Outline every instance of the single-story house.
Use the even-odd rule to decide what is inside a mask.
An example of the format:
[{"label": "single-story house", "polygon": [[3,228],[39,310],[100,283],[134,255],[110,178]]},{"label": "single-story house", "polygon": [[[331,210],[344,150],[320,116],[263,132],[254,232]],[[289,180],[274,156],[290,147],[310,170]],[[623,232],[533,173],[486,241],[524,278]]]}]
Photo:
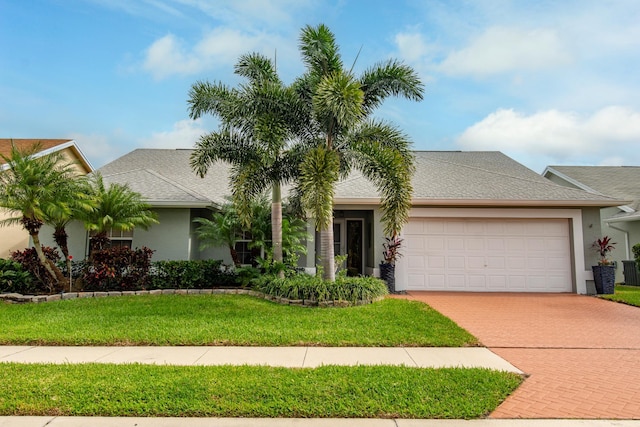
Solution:
[{"label": "single-story house", "polygon": [[[68,139],[0,139],[0,154],[6,157],[10,157],[13,143],[19,150],[29,150],[36,144],[40,144],[40,151],[34,155],[38,157],[49,155],[53,153],[60,152],[65,160],[74,164],[76,170],[79,175],[85,175],[92,172],[93,168],[74,140]],[[28,233],[19,225],[0,227],[0,258],[8,258],[11,252],[24,249],[30,245]],[[16,215],[0,209],[0,220]],[[0,157],[0,174],[10,167]]]},{"label": "single-story house", "polygon": [[611,254],[611,259],[617,262],[616,282],[625,282],[621,260],[633,260],[632,247],[640,242],[640,167],[634,166],[549,166],[543,171],[543,176],[558,184],[573,188],[577,188],[596,195],[605,195],[628,202],[615,206],[608,206],[601,209],[601,233],[610,237],[617,243],[616,248]]},{"label": "single-story house", "polygon": [[[624,200],[556,184],[499,152],[450,152],[416,151],[416,171],[413,182],[414,192],[409,222],[403,231],[402,255],[396,267],[396,290],[436,290],[510,292],[559,292],[594,293],[591,267],[598,255],[591,250],[591,242],[601,234],[600,209],[622,205]],[[221,258],[230,263],[228,252],[221,248],[201,250],[194,234],[193,218],[206,215],[221,205],[229,193],[227,164],[217,163],[202,180],[191,171],[189,161],[192,149],[137,149],[99,169],[107,182],[127,183],[150,203],[158,214],[160,223],[147,230],[139,230],[113,238],[129,240],[132,247],[148,246],[156,251],[153,259],[190,259]],[[347,254],[349,266],[359,274],[378,275],[384,237],[376,188],[360,175],[355,173],[337,185],[335,197],[334,224],[336,253]],[[300,259],[300,264],[312,272],[316,264],[316,244],[310,240],[307,256]],[[77,243],[76,251],[86,251],[86,241]],[[311,219],[308,231],[315,229]]]}]

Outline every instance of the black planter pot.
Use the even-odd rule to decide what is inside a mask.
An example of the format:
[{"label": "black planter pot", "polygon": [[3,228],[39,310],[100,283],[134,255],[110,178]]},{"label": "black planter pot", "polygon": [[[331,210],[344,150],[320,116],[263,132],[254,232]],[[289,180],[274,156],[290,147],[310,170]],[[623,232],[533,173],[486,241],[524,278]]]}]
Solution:
[{"label": "black planter pot", "polygon": [[599,265],[597,266],[592,266],[593,273],[596,290],[597,294],[613,294],[615,285],[615,267],[612,265]]},{"label": "black planter pot", "polygon": [[381,263],[380,266],[380,278],[386,282],[389,293],[395,293],[395,264]]}]

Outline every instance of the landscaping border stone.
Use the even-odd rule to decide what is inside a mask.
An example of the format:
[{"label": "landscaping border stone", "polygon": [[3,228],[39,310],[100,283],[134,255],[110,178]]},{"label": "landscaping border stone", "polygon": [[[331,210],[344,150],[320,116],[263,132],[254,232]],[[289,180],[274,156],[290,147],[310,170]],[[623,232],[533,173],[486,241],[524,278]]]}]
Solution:
[{"label": "landscaping border stone", "polygon": [[0,293],[0,301],[7,303],[41,303],[53,301],[67,300],[79,298],[95,298],[121,296],[156,295],[165,294],[178,294],[182,295],[197,294],[235,294],[248,295],[253,297],[260,298],[284,305],[291,305],[303,307],[318,307],[322,308],[358,306],[373,303],[384,299],[384,297],[379,297],[372,300],[359,300],[354,302],[341,300],[337,301],[329,300],[325,301],[309,300],[292,300],[282,297],[278,297],[249,289],[231,289],[213,288],[211,289],[160,289],[135,291],[83,292],[60,293],[49,295],[24,295],[16,293]]}]

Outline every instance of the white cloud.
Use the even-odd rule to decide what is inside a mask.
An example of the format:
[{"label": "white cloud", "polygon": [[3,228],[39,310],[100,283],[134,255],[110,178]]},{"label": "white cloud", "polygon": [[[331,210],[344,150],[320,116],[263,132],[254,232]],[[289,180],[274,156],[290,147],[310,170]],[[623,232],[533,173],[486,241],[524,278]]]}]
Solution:
[{"label": "white cloud", "polygon": [[609,106],[587,116],[556,110],[550,110],[528,115],[523,114],[510,109],[500,109],[464,131],[457,140],[457,144],[467,150],[492,150],[502,151],[516,158],[529,166],[543,167],[542,162],[552,164],[565,164],[569,163],[598,165],[607,164],[640,164],[640,156],[637,147],[640,136],[640,112],[618,106]]},{"label": "white cloud", "polygon": [[145,138],[141,140],[141,146],[148,148],[167,148],[171,149],[182,148],[192,148],[200,136],[208,131],[203,128],[201,119],[194,120],[186,119],[176,122],[173,126],[172,130],[168,131],[158,132],[153,133],[150,138]]},{"label": "white cloud", "polygon": [[114,149],[115,145],[108,136],[94,133],[89,134],[77,133],[69,133],[65,137],[75,140],[77,145],[81,151],[87,158],[95,170],[118,157],[121,153]]},{"label": "white cloud", "polygon": [[523,30],[518,28],[498,27],[490,27],[474,41],[464,48],[450,53],[444,61],[439,65],[439,69],[446,74],[457,75],[469,75],[480,77],[520,70],[536,70],[554,68],[572,63],[572,57],[563,45],[556,32],[551,29],[545,29]]},{"label": "white cloud", "polygon": [[184,42],[171,33],[157,40],[146,50],[142,68],[153,75],[155,79],[163,79],[172,75],[192,75],[208,69],[234,64],[238,57],[242,54],[255,51],[272,55],[276,48],[284,44],[279,38],[271,34],[259,33],[249,34],[230,28],[219,27],[208,33],[191,48],[186,47]]},{"label": "white cloud", "polygon": [[423,35],[417,32],[406,32],[402,33],[399,33],[393,38],[398,49],[399,56],[409,62],[414,63],[421,61],[428,55],[430,48]]}]

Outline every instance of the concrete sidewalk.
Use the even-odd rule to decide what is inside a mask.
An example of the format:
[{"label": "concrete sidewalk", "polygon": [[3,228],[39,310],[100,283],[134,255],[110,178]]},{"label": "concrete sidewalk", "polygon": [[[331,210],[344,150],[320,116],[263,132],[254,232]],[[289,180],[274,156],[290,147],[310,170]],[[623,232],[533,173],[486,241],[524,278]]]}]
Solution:
[{"label": "concrete sidewalk", "polygon": [[117,364],[130,363],[193,366],[232,365],[263,365],[283,367],[311,368],[326,365],[403,365],[413,367],[479,367],[522,374],[521,371],[488,349],[480,347],[454,348],[432,348],[415,347],[389,348],[369,347],[235,347],[231,346],[171,347],[70,347],[45,346],[0,346],[0,362],[37,363],[113,363]]},{"label": "concrete sidewalk", "polygon": [[510,426],[523,427],[640,427],[640,421],[582,420],[497,420],[493,419],[473,420],[418,420],[396,419],[284,419],[228,418],[142,418],[110,417],[0,417],[0,427],[161,427],[182,427],[186,426],[195,427],[257,427],[261,426],[270,427],[506,427]]}]

